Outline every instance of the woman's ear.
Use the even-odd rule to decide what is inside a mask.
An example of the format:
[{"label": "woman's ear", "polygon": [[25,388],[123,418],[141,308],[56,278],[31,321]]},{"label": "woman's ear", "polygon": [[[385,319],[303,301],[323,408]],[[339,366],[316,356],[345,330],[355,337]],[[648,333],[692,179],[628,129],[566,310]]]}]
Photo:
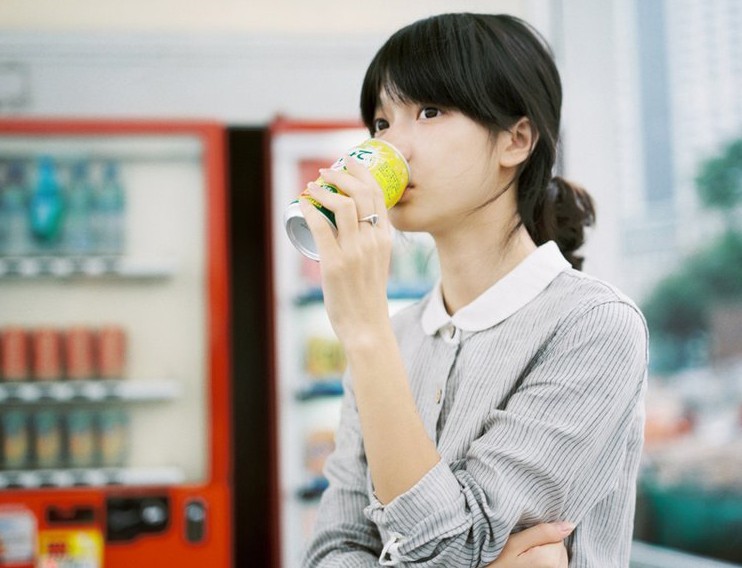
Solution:
[{"label": "woman's ear", "polygon": [[527,159],[536,143],[538,139],[538,134],[533,127],[531,121],[526,117],[521,117],[509,130],[501,133],[503,145],[503,149],[500,158],[500,166],[507,168],[516,167]]}]

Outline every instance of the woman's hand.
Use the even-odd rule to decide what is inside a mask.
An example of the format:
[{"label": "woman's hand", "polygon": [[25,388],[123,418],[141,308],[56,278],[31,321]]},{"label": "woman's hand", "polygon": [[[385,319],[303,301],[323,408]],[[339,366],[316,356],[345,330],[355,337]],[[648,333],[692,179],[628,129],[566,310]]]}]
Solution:
[{"label": "woman's hand", "polygon": [[568,568],[568,556],[563,541],[575,527],[569,523],[544,523],[511,535],[497,560],[487,566],[487,568]]},{"label": "woman's hand", "polygon": [[[354,341],[363,342],[388,326],[387,282],[391,255],[391,230],[382,191],[370,172],[353,158],[345,156],[347,171],[320,170],[323,179],[340,189],[345,195],[333,193],[313,183],[308,184],[309,195],[334,213],[338,232],[337,239],[320,212],[305,199],[298,201],[319,250],[325,306],[336,334],[347,349]],[[379,221],[374,225],[360,219],[376,214]]]}]

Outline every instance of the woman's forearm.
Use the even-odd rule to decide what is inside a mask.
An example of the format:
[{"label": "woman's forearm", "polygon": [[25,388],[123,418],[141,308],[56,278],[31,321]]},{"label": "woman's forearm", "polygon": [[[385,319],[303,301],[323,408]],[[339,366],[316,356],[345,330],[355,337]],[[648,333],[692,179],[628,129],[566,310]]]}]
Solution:
[{"label": "woman's forearm", "polygon": [[376,496],[385,505],[415,485],[439,461],[440,457],[433,441],[428,437],[409,388],[405,368],[391,326],[387,326],[375,333],[345,346],[354,387],[366,455]]}]

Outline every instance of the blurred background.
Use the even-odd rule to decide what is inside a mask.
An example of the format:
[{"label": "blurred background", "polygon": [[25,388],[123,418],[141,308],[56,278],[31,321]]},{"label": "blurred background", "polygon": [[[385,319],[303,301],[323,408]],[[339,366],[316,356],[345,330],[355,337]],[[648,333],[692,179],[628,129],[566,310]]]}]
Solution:
[{"label": "blurred background", "polygon": [[[650,327],[650,371],[645,452],[637,497],[635,566],[704,566],[700,558],[742,564],[742,98],[742,4],[737,0],[384,0],[364,4],[326,0],[100,1],[2,0],[0,8],[0,239],[7,265],[0,279],[0,328],[71,324],[86,294],[105,286],[103,304],[142,287],[125,283],[122,293],[109,283],[59,284],[70,271],[97,277],[111,258],[150,259],[152,250],[186,259],[195,274],[211,274],[210,255],[222,251],[232,294],[223,329],[231,331],[231,386],[219,386],[234,416],[221,416],[185,386],[186,411],[141,409],[153,400],[170,400],[167,382],[125,410],[132,460],[160,467],[139,486],[148,488],[205,481],[215,443],[203,432],[224,432],[230,485],[227,556],[238,566],[291,565],[312,522],[312,512],[322,488],[321,463],[331,446],[338,399],[337,372],[343,361],[323,319],[315,272],[297,258],[282,234],[281,210],[310,174],[364,134],[358,128],[358,96],[365,68],[388,34],[419,17],[450,11],[506,12],[532,23],[552,46],[564,83],[563,128],[558,171],[588,188],[597,202],[597,222],[585,248],[585,271],[614,283],[642,307]],[[51,156],[72,187],[77,156],[102,169],[99,178],[127,196],[127,249],[110,233],[105,248],[72,255],[67,248],[23,249],[9,232],[21,177],[29,187],[52,175],[41,155]],[[146,298],[115,319],[129,322],[131,374],[161,372],[157,357],[143,346],[158,340],[174,360],[186,351],[201,368],[219,354],[193,353],[193,345],[213,344],[214,300],[196,283],[176,285],[148,292],[150,300],[178,291],[180,301],[204,303],[185,322],[201,331],[171,336],[153,324],[131,340]],[[15,539],[16,561],[0,550],[0,565],[23,565],[29,521],[40,544],[45,524],[15,510],[36,482],[14,477],[13,471],[70,470],[72,466],[13,463],[5,458],[0,486],[0,543]],[[162,415],[184,425],[192,417],[203,426],[194,438],[204,459],[173,453],[170,461],[182,464],[174,478],[138,440],[161,427]],[[435,265],[424,254],[426,243],[411,239],[398,249],[391,297],[401,305],[420,295],[435,277]],[[5,447],[20,421],[32,421],[27,434],[36,441],[40,411],[9,386],[1,397]],[[157,216],[135,213],[152,185],[182,183],[198,194],[203,171],[209,188],[228,188],[226,205],[213,196],[182,201],[166,193],[148,203],[159,210]],[[183,236],[207,211],[221,213],[223,243],[206,235],[176,244],[150,228],[166,219]],[[110,269],[115,277],[179,281],[161,264]],[[29,312],[26,306],[45,295],[56,298],[55,312]],[[193,378],[195,393],[210,392],[214,369]],[[56,263],[60,256],[102,260],[104,267]],[[98,555],[119,566],[107,543]],[[70,294],[71,308],[61,307],[60,288]],[[223,141],[213,146],[211,128],[222,129]],[[34,277],[48,271],[53,283],[38,284]],[[98,417],[101,432],[117,421]],[[203,513],[186,501],[186,517]],[[130,159],[139,164],[144,152],[148,167],[126,166]],[[36,269],[22,260],[42,257]],[[201,250],[206,242],[206,260],[187,247]]]}]

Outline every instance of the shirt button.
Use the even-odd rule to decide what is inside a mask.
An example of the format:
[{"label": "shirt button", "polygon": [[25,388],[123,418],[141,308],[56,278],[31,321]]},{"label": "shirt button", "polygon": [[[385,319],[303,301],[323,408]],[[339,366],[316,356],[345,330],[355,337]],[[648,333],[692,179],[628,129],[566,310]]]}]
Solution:
[{"label": "shirt button", "polygon": [[442,390],[443,389],[439,388],[436,390],[435,399],[436,404],[439,404],[441,400],[442,396]]},{"label": "shirt button", "polygon": [[457,335],[457,330],[456,326],[452,323],[448,323],[446,326],[441,329],[441,335],[446,342],[449,343],[455,342]]}]

